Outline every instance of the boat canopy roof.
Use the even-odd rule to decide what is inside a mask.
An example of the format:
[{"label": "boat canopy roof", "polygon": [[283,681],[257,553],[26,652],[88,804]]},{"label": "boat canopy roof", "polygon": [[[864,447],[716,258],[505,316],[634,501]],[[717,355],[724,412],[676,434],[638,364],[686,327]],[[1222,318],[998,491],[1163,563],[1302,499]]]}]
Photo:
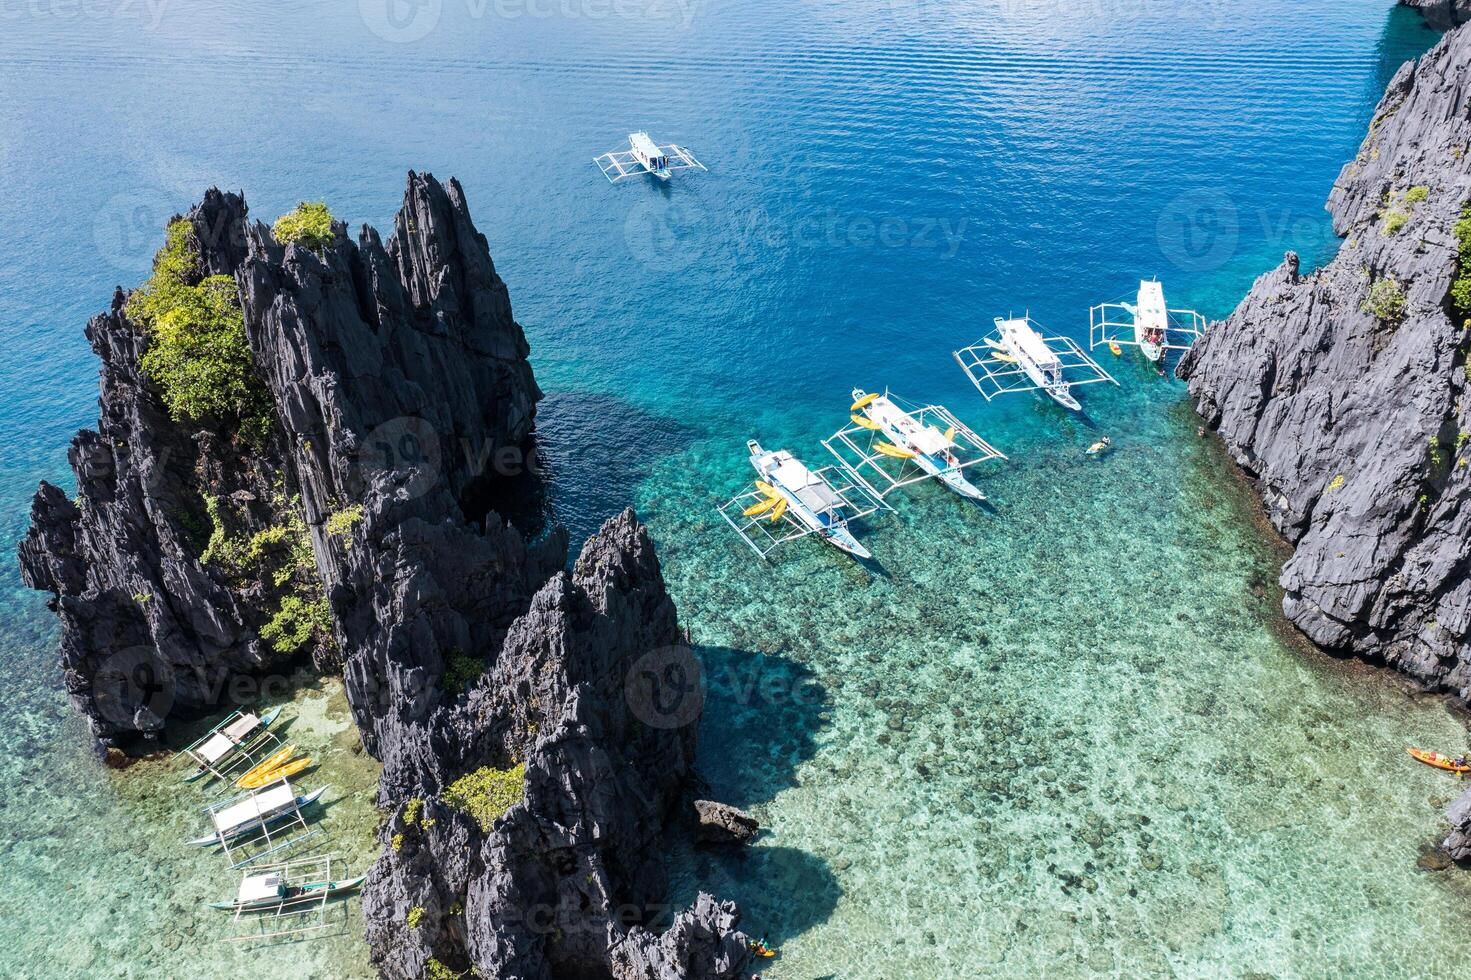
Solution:
[{"label": "boat canopy roof", "polygon": [[226,736],[237,742],[254,730],[260,723],[259,717],[252,713],[246,713],[221,730]]},{"label": "boat canopy roof", "polygon": [[212,814],[212,819],[218,831],[223,833],[251,824],[263,816],[270,815],[295,804],[294,792],[287,782],[283,780],[267,789],[255,793]]},{"label": "boat canopy roof", "polygon": [[630,134],[630,146],[641,155],[651,159],[660,156],[660,150],[647,133],[643,132]]},{"label": "boat canopy roof", "polygon": [[1156,280],[1145,280],[1140,283],[1136,308],[1136,321],[1138,325],[1147,328],[1165,329],[1168,325],[1168,315],[1161,283]]},{"label": "boat canopy roof", "polygon": [[1026,319],[1011,319],[1003,322],[1000,327],[1001,332],[1019,352],[1024,354],[1040,368],[1050,368],[1059,366],[1058,356],[1047,344]]},{"label": "boat canopy roof", "polygon": [[280,870],[275,870],[265,873],[245,875],[242,881],[237,900],[241,903],[245,903],[280,897],[285,887],[285,876]]},{"label": "boat canopy roof", "polygon": [[237,746],[237,742],[228,737],[224,732],[217,732],[195,750],[195,754],[203,761],[207,763],[213,763],[218,761]]},{"label": "boat canopy roof", "polygon": [[780,463],[771,473],[772,479],[795,495],[800,502],[816,513],[842,507],[844,501],[829,488],[826,483],[795,458],[788,458]]},{"label": "boat canopy roof", "polygon": [[953,441],[945,437],[944,433],[932,426],[923,426],[909,436],[914,449],[927,455],[934,455],[944,452],[953,445]]}]

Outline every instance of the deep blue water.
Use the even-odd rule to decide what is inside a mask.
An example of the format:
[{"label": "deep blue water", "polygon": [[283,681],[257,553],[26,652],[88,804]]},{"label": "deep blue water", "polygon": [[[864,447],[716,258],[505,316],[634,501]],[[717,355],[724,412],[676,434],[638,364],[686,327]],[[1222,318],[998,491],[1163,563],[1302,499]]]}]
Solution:
[{"label": "deep blue water", "polygon": [[[63,482],[70,433],[94,420],[96,366],[80,330],[117,285],[141,280],[165,222],[213,184],[244,191],[256,217],[270,221],[300,199],[325,199],[340,218],[388,227],[409,168],[460,178],[531,342],[555,469],[553,505],[579,538],[628,501],[651,523],[684,617],[708,645],[707,664],[811,677],[823,707],[752,705],[724,690],[712,698],[702,761],[715,791],[754,807],[773,831],[745,867],[682,861],[679,887],[716,878],[791,949],[785,976],[930,975],[1028,969],[1212,972],[1265,949],[1254,968],[1313,973],[1312,937],[1342,921],[1335,940],[1404,971],[1436,972],[1448,961],[1394,935],[1395,902],[1420,905],[1427,924],[1451,920],[1467,886],[1414,876],[1415,845],[1434,834],[1433,787],[1398,769],[1401,733],[1465,737],[1436,707],[1384,697],[1388,679],[1328,665],[1280,640],[1274,601],[1241,598],[1276,572],[1243,494],[1193,431],[1178,384],[1104,355],[1122,386],[1085,390],[1086,416],[1069,418],[1025,394],[984,404],[949,356],[1013,310],[1082,339],[1090,304],[1127,297],[1141,276],[1162,277],[1171,303],[1220,316],[1290,247],[1314,265],[1336,247],[1322,205],[1341,164],[1355,153],[1387,77],[1435,37],[1391,2],[1216,0],[717,2],[708,0],[363,0],[359,3],[7,5],[0,40],[0,351],[0,545],[21,535],[37,479]],[[883,573],[872,577],[813,545],[756,566],[712,511],[748,479],[743,442],[752,435],[818,459],[856,384],[945,403],[1013,457],[993,478],[994,511],[968,510],[923,487],[869,533]],[[52,774],[25,807],[0,811],[11,837],[62,843],[68,805],[141,791],[93,769],[58,693],[50,619],[8,562],[0,567],[0,720],[26,731],[15,765]],[[1295,801],[1305,816],[1244,831],[1237,815],[1263,810],[1253,732],[1295,741],[1322,727],[1371,754],[1358,770]],[[1054,844],[1096,817],[1108,827],[1155,807],[1200,821],[1164,831],[1165,871],[1143,884],[1135,857],[1086,872],[1098,891],[1056,893]],[[995,745],[1023,734],[1109,762],[1090,777],[1126,789],[1088,803],[966,782],[999,764]],[[639,127],[692,148],[710,172],[609,186],[590,161]],[[1210,784],[1139,789],[1138,774],[1168,768],[1137,747],[1181,733],[1180,752],[1240,753]],[[24,894],[113,853],[99,832],[64,860],[13,860]],[[157,938],[133,951],[114,935],[88,970],[176,964],[177,950]],[[1165,623],[1138,624],[1126,589],[1161,573],[1178,585]],[[1215,912],[1163,936],[1144,925],[1199,893]],[[1067,941],[1027,939],[1006,908],[1068,920]],[[1261,839],[1289,825],[1324,842],[1338,832],[1364,841],[1347,852]],[[987,907],[958,939],[935,928],[958,901]],[[1104,431],[1118,444],[1110,463],[1082,467],[1077,451]],[[40,970],[35,938],[0,945],[24,970]],[[114,860],[88,901],[117,897],[108,875],[156,873]],[[918,760],[942,776],[902,792]],[[853,812],[863,799],[886,799],[880,820]],[[1273,885],[1244,883],[1261,866],[1282,871]],[[66,934],[66,903],[40,938]],[[1214,858],[1185,868],[1204,834]],[[1203,701],[1225,716],[1191,728]],[[1140,661],[1137,688],[1118,665]]]}]

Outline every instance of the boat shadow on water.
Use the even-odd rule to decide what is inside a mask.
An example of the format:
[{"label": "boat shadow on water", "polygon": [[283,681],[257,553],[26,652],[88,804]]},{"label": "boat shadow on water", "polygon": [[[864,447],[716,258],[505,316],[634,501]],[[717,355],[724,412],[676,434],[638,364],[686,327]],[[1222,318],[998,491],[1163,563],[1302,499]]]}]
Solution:
[{"label": "boat shadow on water", "polygon": [[[798,767],[815,755],[831,704],[828,692],[814,672],[788,656],[719,647],[699,647],[705,680],[705,697],[697,768],[706,785],[698,792],[761,815],[761,807],[783,791],[799,787]],[[680,833],[671,850],[671,904],[677,908],[689,903],[701,889],[737,902],[743,912],[742,929],[778,945],[828,920],[842,893],[828,860],[818,854],[779,844],[773,832],[764,829],[755,841],[744,847],[700,845],[690,833]]]}]

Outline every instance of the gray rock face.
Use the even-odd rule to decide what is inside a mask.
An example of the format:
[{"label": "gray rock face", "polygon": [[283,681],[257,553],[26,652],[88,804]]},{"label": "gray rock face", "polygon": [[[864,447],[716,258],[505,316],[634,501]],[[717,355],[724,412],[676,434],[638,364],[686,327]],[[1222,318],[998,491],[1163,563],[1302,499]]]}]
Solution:
[{"label": "gray rock face", "polygon": [[730,805],[708,800],[695,800],[694,805],[699,826],[698,838],[703,842],[723,844],[727,843],[744,844],[753,839],[759,831],[759,821],[744,811]]},{"label": "gray rock face", "polygon": [[[277,242],[266,226],[248,221],[242,198],[213,191],[192,214],[202,272],[235,277],[253,360],[274,408],[276,430],[268,445],[247,446],[223,423],[175,424],[137,365],[147,337],[122,314],[123,295],[88,330],[104,366],[99,431],[79,433],[71,456],[81,489],[77,503],[43,483],[19,557],[28,583],[52,592],[63,624],[62,659],[72,697],[105,741],[155,731],[179,708],[202,710],[220,701],[225,681],[277,666],[260,640],[262,600],[201,558],[202,542],[190,526],[203,492],[230,502],[248,534],[294,515],[303,523],[330,611],[333,639],[313,652],[318,669],[343,669],[347,696],[367,750],[384,763],[378,802],[395,813],[362,894],[369,942],[384,977],[419,978],[437,963],[488,977],[736,977],[749,956],[735,908],[706,897],[657,932],[666,884],[660,848],[693,760],[698,717],[653,716],[628,692],[651,656],[657,672],[688,657],[651,540],[630,510],[608,521],[567,571],[567,534],[557,527],[531,543],[490,509],[490,502],[538,490],[520,474],[539,398],[525,340],[458,184],[414,173],[387,243],[368,227],[352,242],[341,225],[319,250]],[[467,773],[524,766],[524,798],[487,826],[443,801],[444,790]],[[134,678],[137,657],[182,676],[166,702],[128,683],[105,687],[107,677]]]},{"label": "gray rock face", "polygon": [[[694,751],[695,725],[663,726],[639,713],[624,691],[647,657],[679,649],[679,628],[647,533],[627,510],[590,539],[572,570],[551,576],[490,652],[488,672],[464,695],[432,694],[415,717],[400,716],[380,727],[386,802],[422,795],[438,813],[445,809],[435,798],[450,775],[484,766],[525,765],[525,799],[487,828],[468,827],[468,846],[450,829],[423,838],[433,872],[404,871],[426,860],[420,849],[386,848],[364,889],[364,906],[376,959],[386,977],[420,977],[430,957],[457,970],[473,964],[486,976],[737,976],[749,955],[732,906],[700,905],[675,921],[682,933],[658,935],[644,926],[657,915],[666,885],[658,844],[688,774]],[[421,630],[414,645],[380,647],[388,685],[397,685],[404,656],[435,646],[433,635]],[[463,909],[463,917],[438,912],[406,925],[412,908]],[[415,760],[389,776],[396,754]],[[384,835],[403,833],[403,810]],[[426,906],[424,881],[440,882]],[[427,739],[436,749],[427,759],[419,746]],[[420,601],[427,587],[414,583]],[[350,678],[360,662],[354,653]]]},{"label": "gray rock face", "polygon": [[[258,638],[275,593],[234,582],[228,573],[201,560],[209,536],[205,497],[233,501],[239,533],[252,534],[277,522],[279,432],[265,448],[247,451],[229,425],[217,419],[185,424],[173,421],[138,365],[147,337],[124,314],[125,295],[118,290],[108,311],[91,319],[85,333],[101,362],[98,428],[78,432],[68,453],[79,491],[71,502],[56,487],[43,482],[32,506],[32,526],[18,548],[22,576],[29,586],[50,592],[62,626],[61,662],[65,686],[99,742],[147,752],[149,739],[171,714],[198,712],[222,701],[235,677],[280,669],[287,660]],[[206,230],[232,224],[244,210],[239,197],[212,191],[188,217],[203,238]]]},{"label": "gray rock face", "polygon": [[1450,858],[1457,861],[1471,861],[1471,789],[1467,789],[1447,809],[1447,818],[1451,826],[1451,831],[1442,844],[1443,849]]},{"label": "gray rock face", "polygon": [[1471,495],[1466,315],[1449,296],[1459,266],[1455,226],[1471,191],[1471,123],[1464,94],[1471,89],[1471,33],[1458,28],[1418,61],[1403,66],[1389,86],[1360,152],[1338,177],[1328,205],[1343,244],[1337,257],[1320,271],[1301,276],[1295,256],[1259,280],[1229,319],[1212,325],[1179,367],[1198,410],[1238,463],[1256,476],[1271,520],[1296,550],[1283,568],[1284,612],[1305,634],[1324,647],[1382,661],[1464,699],[1471,693]]},{"label": "gray rock face", "polygon": [[1400,0],[1401,4],[1421,10],[1430,25],[1438,29],[1447,30],[1471,19],[1471,0]]}]

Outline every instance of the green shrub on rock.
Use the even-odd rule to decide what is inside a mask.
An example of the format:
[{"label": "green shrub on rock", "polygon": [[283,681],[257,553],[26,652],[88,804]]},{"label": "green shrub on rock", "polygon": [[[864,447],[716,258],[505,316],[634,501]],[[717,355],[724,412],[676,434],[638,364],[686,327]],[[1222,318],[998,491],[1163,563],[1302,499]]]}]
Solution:
[{"label": "green shrub on rock", "polygon": [[1471,320],[1471,205],[1467,205],[1463,210],[1461,219],[1453,228],[1457,240],[1458,256],[1457,274],[1452,283],[1450,294],[1456,311],[1464,324]]},{"label": "green shrub on rock", "polygon": [[128,318],[146,331],[149,340],[140,358],[140,368],[158,388],[171,417],[180,422],[213,419],[236,421],[247,440],[257,444],[267,439],[272,423],[270,397],[255,371],[234,280],[227,276],[201,276],[201,260],[192,225],[183,218],[169,224],[164,247],[156,254],[152,277],[129,295],[124,311]]},{"label": "green shrub on rock", "polygon": [[1360,308],[1362,312],[1367,313],[1386,323],[1397,323],[1403,318],[1406,308],[1406,297],[1400,285],[1393,278],[1386,278],[1374,282]]},{"label": "green shrub on rock", "polygon": [[295,594],[283,597],[279,608],[260,630],[260,637],[271,645],[276,653],[291,654],[303,649],[311,640],[331,636],[331,619],[330,608],[325,598],[307,599]]},{"label": "green shrub on rock", "polygon": [[324,202],[300,202],[293,210],[277,219],[272,229],[274,237],[280,244],[297,243],[314,250],[320,250],[333,241],[333,216]]},{"label": "green shrub on rock", "polygon": [[487,766],[466,775],[452,783],[444,792],[443,799],[446,804],[467,813],[475,819],[483,831],[488,832],[495,820],[506,813],[511,807],[524,799],[525,764],[521,763],[509,770],[502,770]]}]

